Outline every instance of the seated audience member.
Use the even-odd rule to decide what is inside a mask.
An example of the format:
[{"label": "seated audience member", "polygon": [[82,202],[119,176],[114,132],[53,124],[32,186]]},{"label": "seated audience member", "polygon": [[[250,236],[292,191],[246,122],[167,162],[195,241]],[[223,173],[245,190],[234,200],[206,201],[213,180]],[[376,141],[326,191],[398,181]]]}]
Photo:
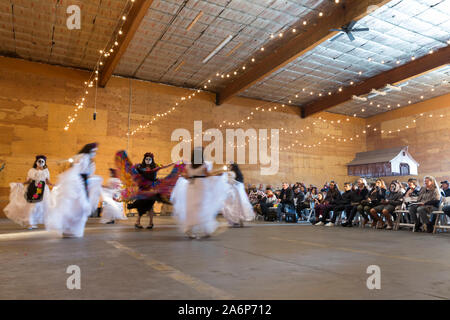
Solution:
[{"label": "seated audience member", "polygon": [[249,198],[250,203],[254,206],[258,204],[261,199],[265,196],[264,192],[257,190],[255,185],[252,185],[250,189]]},{"label": "seated audience member", "polygon": [[314,199],[316,199],[317,198],[319,193],[317,187],[311,186],[309,191],[308,192],[306,196],[306,200],[312,202],[314,205]]},{"label": "seated audience member", "polygon": [[278,219],[281,223],[282,220],[283,212],[288,212],[286,211],[292,212],[295,210],[294,205],[294,194],[293,190],[289,187],[287,183],[283,183],[279,198],[280,202],[277,209],[278,209],[277,213]]},{"label": "seated audience member", "polygon": [[[323,205],[319,205],[318,207],[321,212],[322,217],[320,222],[319,222],[315,225],[321,225],[325,224],[330,215],[330,211],[332,211],[335,206],[342,200],[342,197],[337,185],[333,180],[329,184],[328,190],[325,197]],[[330,222],[327,226],[331,226],[330,223],[333,225],[335,224]],[[334,213],[334,216],[336,216],[336,213]]]},{"label": "seated audience member", "polygon": [[352,194],[353,192],[352,187],[352,183],[348,182],[347,182],[345,183],[344,184],[344,191],[341,196],[341,199],[332,209],[334,213],[332,218],[331,221],[325,226],[334,226],[335,223],[339,212],[345,211],[346,215],[346,217],[350,217],[351,211],[353,207],[351,204]]},{"label": "seated audience member", "polygon": [[371,209],[370,208],[370,213],[373,219],[372,227],[380,229],[384,228],[385,224],[382,218],[378,216],[378,213],[382,214],[385,218],[387,223],[387,229],[390,230],[393,226],[392,215],[396,207],[402,204],[403,196],[402,188],[400,182],[396,180],[391,182],[389,188],[389,192],[384,200],[381,200],[381,204],[378,205]]},{"label": "seated audience member", "polygon": [[408,178],[408,187],[404,195],[404,198],[414,198],[418,197],[420,191],[420,187],[417,181],[418,180],[414,178],[410,178],[409,180]]},{"label": "seated audience member", "polygon": [[303,193],[303,200],[299,201],[299,198],[297,201],[296,206],[296,210],[300,217],[302,211],[305,209],[309,208],[309,200],[307,200],[307,193],[306,189],[304,185],[301,185],[300,188],[300,192]]},{"label": "seated audience member", "polygon": [[269,208],[274,206],[278,201],[278,200],[273,192],[270,188],[267,188],[266,191],[265,197],[261,199],[258,208],[261,215],[266,216]]},{"label": "seated audience member", "polygon": [[321,214],[323,213],[320,211],[320,207],[324,204],[324,196],[322,192],[319,192],[315,198],[313,198],[311,206],[314,208],[315,212],[315,222],[318,222]]},{"label": "seated audience member", "polygon": [[301,213],[297,211],[297,206],[298,208],[299,204],[303,203],[305,199],[305,194],[302,192],[300,187],[296,187],[298,188],[294,189],[294,202],[297,213],[299,214]]},{"label": "seated audience member", "polygon": [[449,181],[446,180],[441,182],[442,196],[446,197],[450,197],[450,194]]},{"label": "seated audience member", "polygon": [[[370,191],[367,200],[363,200],[362,203],[364,206],[364,211],[367,215],[371,215],[372,219],[374,219],[370,211],[373,208],[377,206],[381,203],[381,201],[385,199],[386,195],[386,187],[385,182],[381,179],[377,179],[373,187]],[[372,226],[373,228],[376,224],[375,220],[373,220]],[[375,218],[377,222],[378,220],[378,215],[374,215],[376,216]]]},{"label": "seated audience member", "polygon": [[305,196],[303,192],[301,191],[300,187],[298,187],[294,189],[294,198],[301,202],[304,201]]},{"label": "seated audience member", "polygon": [[421,226],[417,216],[418,214],[422,222],[424,231],[429,232],[433,232],[433,227],[432,223],[428,220],[428,214],[435,210],[437,210],[440,202],[441,195],[436,181],[434,177],[430,176],[426,176],[424,179],[424,185],[420,191],[417,199],[417,203],[410,205],[409,210],[412,222],[415,224],[415,228],[417,229]]},{"label": "seated audience member", "polygon": [[408,209],[411,203],[417,202],[417,199],[420,191],[420,187],[416,178],[411,178],[409,179],[408,180],[408,187],[403,197],[403,202],[402,209]]},{"label": "seated audience member", "polygon": [[[441,182],[441,187],[440,192],[442,197],[443,197],[442,201],[446,201],[444,198],[450,197],[450,193],[449,182],[446,180],[442,181]],[[447,201],[444,205],[442,211],[443,209],[444,213],[450,217],[450,206]],[[433,229],[437,218],[438,217],[434,214],[432,214],[431,217],[431,225],[433,225]]]},{"label": "seated audience member", "polygon": [[363,228],[368,221],[368,216],[364,212],[364,206],[362,205],[362,201],[367,199],[369,192],[367,186],[367,181],[363,178],[357,179],[357,189],[351,194],[352,196],[351,202],[352,208],[350,215],[345,223],[342,224],[342,226],[347,227],[353,227],[353,220],[358,212],[364,219],[362,223]]}]

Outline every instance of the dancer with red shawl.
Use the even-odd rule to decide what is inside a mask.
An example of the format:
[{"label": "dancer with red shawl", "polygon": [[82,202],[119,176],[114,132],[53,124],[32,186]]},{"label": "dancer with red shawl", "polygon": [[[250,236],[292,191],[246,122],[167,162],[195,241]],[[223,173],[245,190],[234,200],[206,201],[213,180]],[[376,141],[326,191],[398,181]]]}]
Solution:
[{"label": "dancer with red shawl", "polygon": [[162,169],[172,166],[174,163],[164,166],[155,163],[153,153],[147,153],[145,154],[141,163],[133,166],[129,159],[126,151],[120,151],[116,153],[116,165],[118,169],[118,174],[125,187],[122,191],[122,199],[125,201],[134,201],[128,205],[128,209],[136,208],[138,212],[138,216],[135,225],[135,229],[143,229],[141,222],[141,216],[148,212],[150,220],[147,229],[153,229],[153,206],[156,201],[165,203],[169,203],[170,194],[184,168],[184,164],[176,164],[169,175],[162,179],[157,179],[157,172]]}]

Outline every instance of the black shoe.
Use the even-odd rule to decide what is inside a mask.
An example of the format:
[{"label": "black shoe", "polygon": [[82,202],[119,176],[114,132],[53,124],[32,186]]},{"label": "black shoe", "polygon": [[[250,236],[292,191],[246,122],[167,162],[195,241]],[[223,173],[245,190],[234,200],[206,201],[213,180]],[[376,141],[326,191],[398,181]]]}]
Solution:
[{"label": "black shoe", "polygon": [[434,229],[434,227],[432,223],[428,223],[427,226],[427,233],[432,233]]},{"label": "black shoe", "polygon": [[135,224],[135,229],[143,229],[143,226],[139,224]]},{"label": "black shoe", "polygon": [[107,224],[113,224],[116,222],[113,220],[106,223]]},{"label": "black shoe", "polygon": [[150,225],[145,228],[148,229],[153,229],[154,224],[153,226],[153,224]]}]

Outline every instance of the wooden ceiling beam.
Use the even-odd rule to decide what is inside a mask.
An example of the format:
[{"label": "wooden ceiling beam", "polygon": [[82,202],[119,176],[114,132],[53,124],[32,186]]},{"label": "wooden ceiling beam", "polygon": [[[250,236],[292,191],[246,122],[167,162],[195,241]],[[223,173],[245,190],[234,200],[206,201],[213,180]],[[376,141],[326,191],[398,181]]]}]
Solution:
[{"label": "wooden ceiling beam", "polygon": [[357,96],[368,94],[373,89],[379,89],[384,87],[388,84],[394,85],[400,82],[406,81],[411,78],[419,76],[425,72],[429,72],[446,64],[450,64],[450,45],[432,53],[416,59],[400,66],[377,75],[355,85],[343,88],[341,92],[337,92],[331,95],[313,101],[303,106],[301,113],[302,119],[319,112],[329,109],[352,99],[353,94]]},{"label": "wooden ceiling beam", "polygon": [[[381,6],[391,0],[347,0],[335,5],[332,11],[328,16],[324,16],[309,26],[307,30],[290,39],[263,58],[247,68],[247,72],[232,81],[216,95],[216,104],[220,105],[239,93],[245,90],[258,81],[262,79],[276,70],[286,65],[300,56],[309,51],[337,32],[329,32],[333,28],[340,28],[353,20],[357,20],[366,15],[368,6],[375,5]],[[301,25],[300,20],[298,25]]]},{"label": "wooden ceiling beam", "polygon": [[127,19],[121,29],[123,33],[120,38],[119,46],[115,50],[109,57],[105,63],[105,65],[101,72],[98,83],[100,87],[105,87],[112,75],[121,58],[126,51],[137,30],[151,5],[153,2],[153,0],[135,0],[133,5],[127,16]]}]

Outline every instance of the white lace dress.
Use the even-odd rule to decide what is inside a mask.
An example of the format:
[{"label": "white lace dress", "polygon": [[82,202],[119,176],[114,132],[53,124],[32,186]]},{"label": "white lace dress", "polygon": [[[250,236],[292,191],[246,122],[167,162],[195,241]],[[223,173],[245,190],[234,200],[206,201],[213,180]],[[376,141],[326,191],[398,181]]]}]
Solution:
[{"label": "white lace dress", "polygon": [[219,176],[210,176],[206,177],[206,172],[212,171],[212,163],[206,161],[204,164],[194,169],[189,163],[186,168],[189,179],[181,177],[178,179],[171,196],[171,201],[173,204],[173,213],[178,221],[182,231],[192,237],[210,236],[218,228],[218,223],[216,220],[216,216],[223,207],[230,186],[227,182],[227,174],[225,173]]},{"label": "white lace dress", "polygon": [[[52,191],[52,206],[48,213],[46,220],[46,228],[50,231],[54,231],[63,236],[68,237],[83,237],[85,225],[88,218],[97,207],[99,202],[103,178],[94,175],[95,171],[95,163],[91,162],[88,154],[80,154],[76,156],[72,167],[66,171],[59,175],[57,184]],[[80,174],[88,174],[87,182],[88,192],[86,192],[85,183]]]},{"label": "white lace dress", "polygon": [[107,183],[106,188],[102,188],[101,196],[103,201],[103,206],[102,217],[100,221],[102,223],[106,223],[117,220],[125,220],[127,219],[124,213],[123,207],[123,203],[117,201],[113,199],[119,199],[122,182],[117,178],[110,178]]},{"label": "white lace dress", "polygon": [[229,223],[233,225],[238,224],[242,225],[244,221],[250,221],[254,220],[255,214],[253,208],[245,191],[245,187],[243,183],[234,180],[235,175],[231,172],[229,175],[229,182],[230,186],[226,200],[223,207],[222,212],[223,216],[227,219]]},{"label": "white lace dress", "polygon": [[[45,186],[42,200],[39,202],[31,203],[27,201],[25,196],[27,189],[23,183],[10,183],[10,200],[8,204],[4,209],[6,216],[11,220],[24,227],[31,226],[36,226],[39,224],[44,224],[45,212],[50,208],[51,195],[49,187],[45,183]],[[45,182],[50,179],[50,174],[48,169],[39,170],[32,167],[28,172],[27,176],[27,180],[35,180],[31,183],[39,183],[43,180]]]}]

